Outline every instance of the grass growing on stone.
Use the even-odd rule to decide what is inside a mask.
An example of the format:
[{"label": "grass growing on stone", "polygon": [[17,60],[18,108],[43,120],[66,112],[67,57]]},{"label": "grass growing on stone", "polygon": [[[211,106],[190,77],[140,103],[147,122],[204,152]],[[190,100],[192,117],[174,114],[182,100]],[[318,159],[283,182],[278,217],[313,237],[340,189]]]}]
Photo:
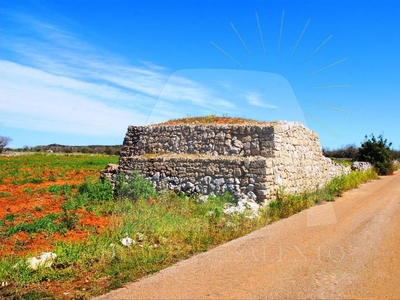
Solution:
[{"label": "grass growing on stone", "polygon": [[[305,193],[296,197],[279,193],[277,199],[262,210],[258,218],[250,219],[243,215],[227,215],[223,214],[224,204],[233,202],[233,196],[229,194],[211,197],[204,203],[200,202],[197,197],[189,197],[172,193],[156,194],[150,183],[137,176],[130,182],[119,181],[118,197],[114,198],[111,193],[111,186],[96,179],[89,179],[72,189],[67,184],[59,185],[51,185],[47,188],[64,202],[59,224],[51,216],[41,222],[36,229],[46,230],[46,224],[52,223],[49,234],[57,226],[64,225],[65,230],[74,229],[79,231],[79,212],[84,209],[110,220],[106,229],[98,233],[95,227],[87,237],[79,241],[55,239],[49,248],[42,251],[52,251],[57,254],[57,259],[51,268],[40,268],[36,272],[27,268],[23,263],[32,253],[21,256],[7,255],[0,258],[0,297],[14,299],[24,298],[37,299],[43,298],[84,299],[121,286],[126,282],[137,279],[160,270],[179,261],[246,234],[281,218],[287,217],[313,205],[325,201],[331,201],[345,190],[356,187],[361,183],[377,177],[374,171],[354,172],[334,180],[325,188],[312,193]],[[18,219],[18,215],[8,214],[0,223],[0,235],[9,234],[3,225]],[[127,237],[132,238],[131,246],[125,246],[120,242]],[[8,282],[7,286],[1,287],[1,282]],[[37,234],[28,230],[28,234]],[[19,229],[14,227],[12,231]]]},{"label": "grass growing on stone", "polygon": [[198,117],[194,117],[188,116],[184,118],[170,120],[166,122],[157,124],[155,125],[178,125],[183,124],[194,125],[217,124],[265,124],[268,122],[258,121],[253,119],[249,119],[233,117],[223,116],[219,116],[212,114],[206,116]]}]

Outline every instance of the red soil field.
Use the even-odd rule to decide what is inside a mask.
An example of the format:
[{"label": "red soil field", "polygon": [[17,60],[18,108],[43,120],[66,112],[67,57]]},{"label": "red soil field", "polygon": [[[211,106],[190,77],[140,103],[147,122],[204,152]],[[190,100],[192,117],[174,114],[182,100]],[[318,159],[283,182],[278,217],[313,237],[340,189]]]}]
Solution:
[{"label": "red soil field", "polygon": [[[15,215],[14,219],[5,222],[5,228],[19,224],[30,223],[39,218],[52,213],[57,214],[63,212],[61,206],[65,201],[62,196],[53,194],[47,191],[50,186],[57,185],[63,185],[67,183],[70,185],[83,183],[86,177],[95,177],[99,174],[95,172],[86,172],[82,171],[69,171],[64,174],[62,179],[58,179],[54,181],[44,181],[41,183],[28,183],[17,185],[12,183],[10,178],[4,180],[0,187],[0,220],[11,214]],[[2,237],[0,234],[0,255],[16,255],[21,256],[30,253],[34,255],[43,251],[53,251],[55,242],[60,241],[82,241],[86,238],[90,231],[83,228],[90,226],[100,232],[106,228],[110,220],[110,216],[97,216],[82,209],[76,211],[79,217],[79,223],[76,229],[67,231],[63,234],[57,233],[52,234],[34,233],[31,234],[20,231],[8,237]],[[50,175],[43,171],[42,178],[46,178]],[[31,171],[27,169],[23,171]]]}]

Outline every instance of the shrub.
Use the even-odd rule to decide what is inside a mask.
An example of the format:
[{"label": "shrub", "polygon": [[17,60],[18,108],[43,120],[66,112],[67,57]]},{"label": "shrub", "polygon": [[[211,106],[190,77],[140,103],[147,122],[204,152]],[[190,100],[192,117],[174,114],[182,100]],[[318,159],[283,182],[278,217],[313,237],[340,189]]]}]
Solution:
[{"label": "shrub", "polygon": [[357,157],[359,149],[358,148],[355,144],[351,144],[351,145],[342,146],[341,148],[331,150],[329,149],[323,149],[323,155],[327,157],[336,158],[345,158],[354,160]]},{"label": "shrub", "polygon": [[86,182],[81,185],[78,189],[78,193],[81,194],[86,194],[90,199],[91,200],[99,202],[112,199],[112,195],[109,182],[105,181],[103,182],[98,182],[92,183]]},{"label": "shrub", "polygon": [[379,175],[389,175],[393,173],[394,169],[392,155],[392,151],[390,148],[392,144],[387,142],[387,139],[383,139],[383,136],[381,135],[376,138],[372,133],[369,139],[365,135],[365,140],[362,144],[359,150],[359,154],[356,160],[370,162],[375,168]]},{"label": "shrub", "polygon": [[7,146],[12,140],[11,138],[3,136],[0,136],[0,153],[2,153],[4,148],[8,147]]},{"label": "shrub", "polygon": [[145,179],[136,171],[130,178],[126,178],[124,174],[117,176],[115,193],[117,197],[124,198],[130,198],[134,200],[143,199],[148,199],[157,197],[157,193],[152,185],[149,181]]},{"label": "shrub", "polygon": [[83,202],[90,203],[101,203],[106,201],[113,200],[113,195],[111,183],[108,181],[99,181],[94,183],[86,181],[86,182],[79,186],[78,190],[77,199],[82,198]]}]

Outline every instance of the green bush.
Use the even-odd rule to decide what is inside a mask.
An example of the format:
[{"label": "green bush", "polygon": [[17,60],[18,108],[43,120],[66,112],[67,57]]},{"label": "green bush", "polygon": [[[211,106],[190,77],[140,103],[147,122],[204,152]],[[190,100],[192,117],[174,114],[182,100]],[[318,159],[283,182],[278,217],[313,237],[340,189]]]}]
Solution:
[{"label": "green bush", "polygon": [[[79,208],[84,208],[88,211],[92,211],[103,206],[107,205],[109,203],[113,202],[114,198],[112,186],[110,182],[106,181],[86,181],[78,187],[76,194],[72,194],[72,187],[66,184],[62,186],[58,185],[51,186],[48,190],[57,195],[63,194],[65,201],[61,207],[64,212],[66,219],[69,223],[71,210],[75,210]],[[73,215],[71,221],[75,218]]]},{"label": "green bush", "polygon": [[130,198],[134,200],[143,199],[149,199],[157,197],[157,193],[152,185],[149,181],[145,179],[136,171],[131,177],[127,179],[124,174],[118,175],[116,182],[116,188],[115,193],[117,197],[122,198]]},{"label": "green bush", "polygon": [[313,205],[317,202],[317,198],[313,196],[316,193],[305,193],[298,195],[286,195],[284,187],[277,192],[276,199],[269,204],[268,211],[270,217],[272,221],[277,220],[282,218],[286,218],[303,210]]},{"label": "green bush", "polygon": [[113,200],[113,193],[111,183],[108,181],[89,182],[87,181],[80,186],[79,185],[78,191],[77,198],[82,198],[85,200],[82,202],[95,203],[101,203],[106,201]]},{"label": "green bush", "polygon": [[379,175],[388,175],[393,174],[394,168],[393,164],[392,151],[390,148],[392,144],[387,142],[387,139],[383,139],[383,136],[381,135],[376,138],[372,133],[369,139],[365,135],[365,140],[362,144],[359,150],[357,160],[370,162],[375,168]]},{"label": "green bush", "polygon": [[338,196],[342,196],[344,191],[345,191],[345,185],[346,177],[344,174],[343,176],[337,177],[332,180],[327,186],[330,196],[331,195],[334,197]]}]

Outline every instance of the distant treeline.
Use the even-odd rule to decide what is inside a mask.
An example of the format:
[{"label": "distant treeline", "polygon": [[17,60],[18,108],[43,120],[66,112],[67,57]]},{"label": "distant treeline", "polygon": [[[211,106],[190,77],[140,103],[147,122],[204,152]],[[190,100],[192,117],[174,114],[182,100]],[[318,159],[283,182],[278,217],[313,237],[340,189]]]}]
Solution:
[{"label": "distant treeline", "polygon": [[17,149],[13,149],[7,148],[6,150],[10,151],[39,152],[65,153],[87,153],[100,154],[115,155],[119,155],[122,145],[100,145],[78,146],[71,146],[56,144],[51,144],[49,145],[43,145],[32,147],[26,146],[22,148]]},{"label": "distant treeline", "polygon": [[[356,145],[346,145],[348,146],[343,146],[340,148],[332,150],[327,149],[323,149],[323,154],[325,157],[343,159],[347,159],[356,160],[358,155],[359,149]],[[400,159],[400,150],[392,150],[393,159]]]},{"label": "distant treeline", "polygon": [[[115,155],[119,155],[122,145],[100,145],[78,146],[71,146],[56,144],[51,144],[44,146],[38,146],[32,147],[26,146],[22,148],[16,149],[12,149],[8,148],[4,149],[8,151],[12,151],[37,152],[42,152],[65,153],[87,153],[100,154]],[[328,149],[322,149],[324,157],[343,159],[356,160],[359,152],[359,148],[354,145],[347,145],[337,149],[332,150]],[[393,159],[400,159],[400,150],[392,150]]]}]

